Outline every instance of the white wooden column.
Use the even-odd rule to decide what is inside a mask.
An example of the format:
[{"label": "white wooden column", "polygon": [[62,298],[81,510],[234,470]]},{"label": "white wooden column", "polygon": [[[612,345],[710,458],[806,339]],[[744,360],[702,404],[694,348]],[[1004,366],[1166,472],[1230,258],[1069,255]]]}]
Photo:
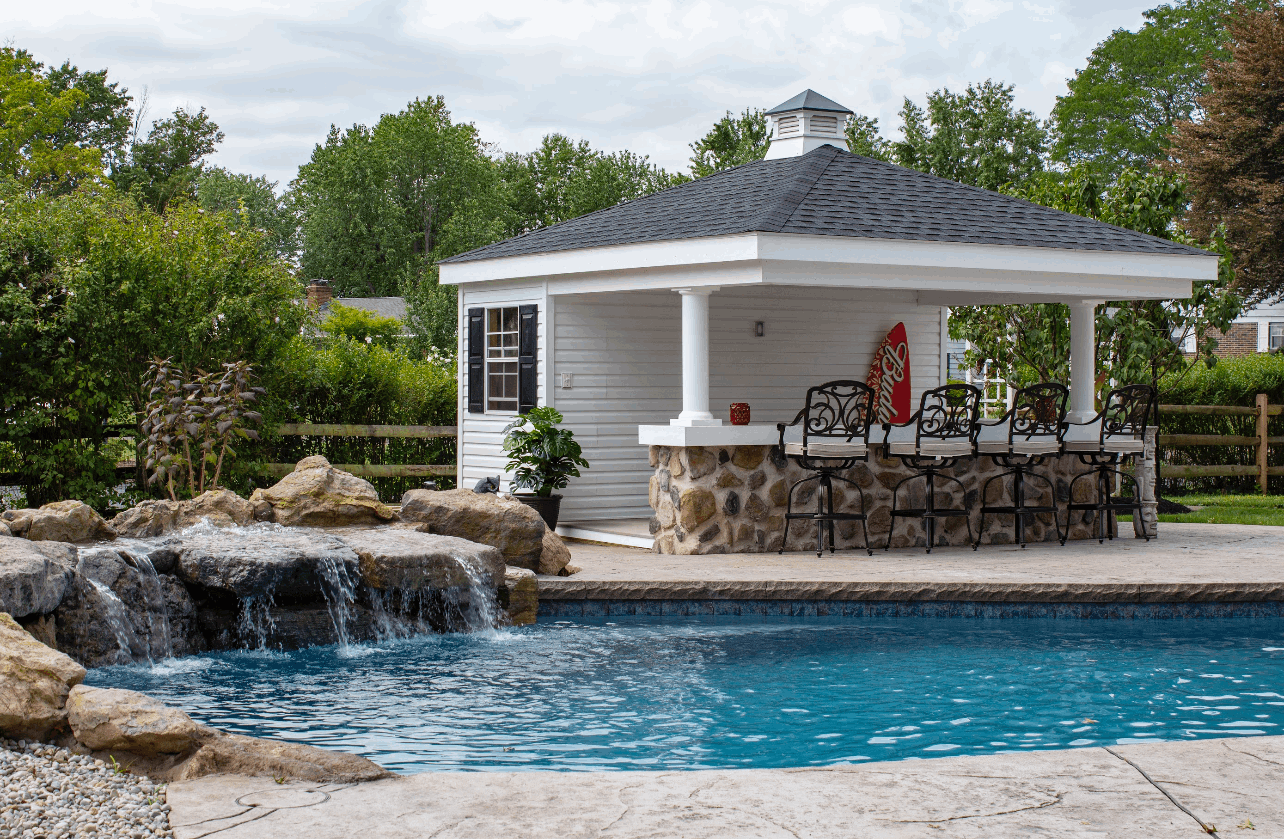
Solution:
[{"label": "white wooden column", "polygon": [[1070,349],[1071,383],[1070,391],[1071,403],[1068,417],[1071,421],[1082,422],[1089,420],[1097,413],[1095,406],[1096,350],[1095,327],[1095,308],[1098,301],[1088,300],[1077,300],[1069,303],[1071,311],[1071,345]]},{"label": "white wooden column", "polygon": [[670,420],[672,426],[720,426],[722,421],[713,417],[709,409],[709,297],[716,287],[676,289],[682,298],[682,368],[683,408],[678,418]]}]

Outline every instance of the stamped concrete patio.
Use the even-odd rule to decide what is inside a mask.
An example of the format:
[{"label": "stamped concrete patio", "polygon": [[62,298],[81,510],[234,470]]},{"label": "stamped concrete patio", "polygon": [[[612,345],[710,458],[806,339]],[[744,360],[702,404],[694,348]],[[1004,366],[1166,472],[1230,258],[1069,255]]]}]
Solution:
[{"label": "stamped concrete patio", "polygon": [[[557,839],[576,837],[985,837],[1111,837],[1284,836],[1284,736],[1261,736],[792,769],[590,773],[538,772],[426,773],[349,786],[286,783],[219,775],[169,786],[176,839],[350,839],[354,836]],[[570,578],[540,577],[541,597],[550,602],[644,600],[948,600],[952,601],[1181,603],[1274,602],[1284,600],[1284,528],[1163,524],[1160,538],[1148,543],[1129,537],[1105,543],[949,549],[836,554],[661,556],[642,550],[573,542],[572,561],[584,570]]]}]

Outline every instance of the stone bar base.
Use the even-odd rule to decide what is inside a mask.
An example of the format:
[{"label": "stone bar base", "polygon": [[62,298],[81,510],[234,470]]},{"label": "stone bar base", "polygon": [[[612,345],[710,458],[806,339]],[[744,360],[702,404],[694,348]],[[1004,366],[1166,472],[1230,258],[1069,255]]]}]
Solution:
[{"label": "stone bar base", "polygon": [[[657,554],[755,553],[779,550],[783,537],[787,495],[794,483],[811,474],[784,457],[776,446],[649,447],[650,465],[656,470],[650,481],[651,526]],[[870,459],[844,475],[862,487],[868,502],[869,545],[879,550],[887,544],[891,522],[892,488],[912,472],[895,459],[885,459],[871,453]],[[961,460],[955,468],[941,472],[963,481],[967,499],[962,499],[956,485],[944,491],[945,483],[937,478],[937,508],[958,508],[963,502],[972,511],[971,522],[974,535],[980,526],[980,491],[985,480],[1003,470],[987,457]],[[1067,503],[1072,478],[1090,469],[1072,455],[1050,458],[1031,471],[1052,479],[1061,508]],[[1014,540],[1013,515],[987,515],[981,544],[1012,544]],[[893,547],[926,546],[922,519],[899,518],[889,544]],[[959,545],[969,544],[964,518],[938,519],[938,544]],[[789,550],[814,550],[816,542],[816,524],[794,520],[788,542]],[[1058,538],[1049,514],[1027,517],[1026,542],[1054,541]],[[1091,512],[1074,511],[1069,530],[1070,539],[1096,539]],[[860,548],[860,522],[840,522],[835,524],[838,549]],[[923,507],[925,480],[918,479],[901,488],[899,507]],[[795,492],[794,512],[815,512],[815,482]],[[1010,506],[1010,479],[991,484],[988,503]],[[835,489],[835,510],[856,512],[859,504],[850,488]],[[1033,505],[1047,505],[1048,489],[1027,478],[1026,502]],[[1075,501],[1089,501],[1095,482],[1080,481]]]}]

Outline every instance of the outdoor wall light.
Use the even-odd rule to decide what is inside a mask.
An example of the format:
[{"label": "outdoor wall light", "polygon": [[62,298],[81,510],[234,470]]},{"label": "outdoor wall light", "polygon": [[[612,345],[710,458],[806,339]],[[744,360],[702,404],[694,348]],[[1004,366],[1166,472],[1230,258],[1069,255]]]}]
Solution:
[{"label": "outdoor wall light", "polygon": [[754,333],[756,337],[765,337],[765,321],[756,321],[754,325]]}]

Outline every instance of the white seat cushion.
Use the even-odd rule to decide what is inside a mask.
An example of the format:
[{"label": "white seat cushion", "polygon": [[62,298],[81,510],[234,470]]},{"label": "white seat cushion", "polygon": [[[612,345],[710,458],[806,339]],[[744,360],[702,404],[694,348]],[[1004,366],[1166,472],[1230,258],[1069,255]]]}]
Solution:
[{"label": "white seat cushion", "polygon": [[847,441],[811,441],[805,449],[802,443],[787,442],[785,448],[785,454],[795,456],[806,456],[816,458],[839,458],[864,457],[868,451],[867,446],[861,441],[845,442]]},{"label": "white seat cushion", "polygon": [[1135,454],[1144,452],[1144,441],[1134,438],[1119,437],[1115,438],[1108,438],[1102,447],[1106,452]]}]

